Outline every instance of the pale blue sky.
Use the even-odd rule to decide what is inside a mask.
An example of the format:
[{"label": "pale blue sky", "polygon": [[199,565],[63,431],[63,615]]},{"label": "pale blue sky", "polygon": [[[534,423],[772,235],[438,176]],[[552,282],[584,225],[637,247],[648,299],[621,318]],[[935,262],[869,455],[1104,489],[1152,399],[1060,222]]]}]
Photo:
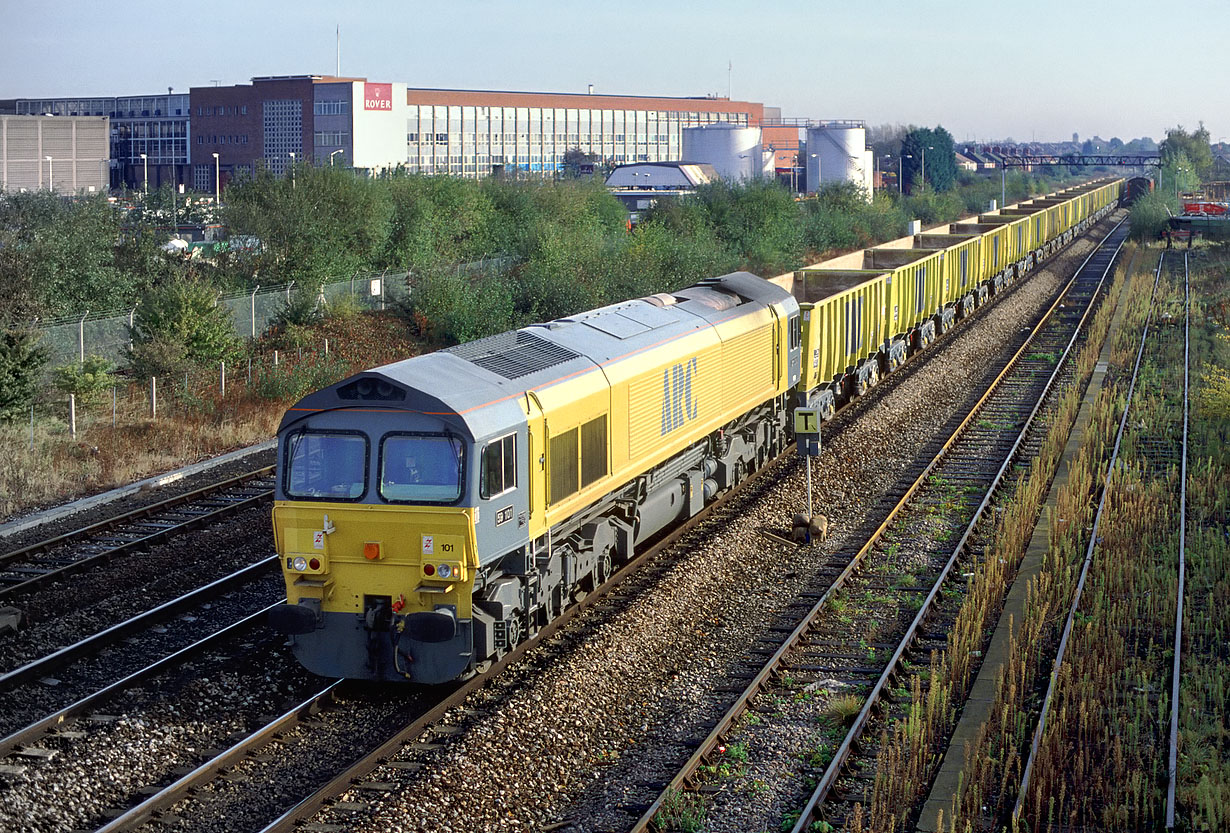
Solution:
[{"label": "pale blue sky", "polygon": [[958,140],[1006,137],[1051,140],[1072,136],[1162,137],[1165,127],[1206,122],[1214,141],[1230,135],[1230,74],[1225,51],[1230,38],[1230,3],[1225,0],[1081,2],[1077,0],[853,2],[823,0],[674,2],[643,0],[438,0],[434,2],[213,0],[207,3],[75,0],[0,0],[0,98],[149,93],[212,83],[242,83],[256,75],[333,73],[335,62],[335,25],[341,24],[341,73],[428,87],[584,92],[590,82],[602,93],[683,95],[726,94],[728,60],[733,97],[781,106],[786,116],[945,125]]}]

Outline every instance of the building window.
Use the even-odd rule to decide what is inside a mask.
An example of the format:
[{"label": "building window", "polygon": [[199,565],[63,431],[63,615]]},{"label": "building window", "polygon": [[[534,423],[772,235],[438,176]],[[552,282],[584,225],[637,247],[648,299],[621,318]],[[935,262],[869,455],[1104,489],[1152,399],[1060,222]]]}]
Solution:
[{"label": "building window", "polygon": [[323,100],[314,102],[313,110],[315,115],[344,115],[348,113],[349,105],[349,101],[345,100]]},{"label": "building window", "polygon": [[348,131],[316,131],[314,135],[314,141],[317,146],[343,146],[349,143],[350,135]]}]

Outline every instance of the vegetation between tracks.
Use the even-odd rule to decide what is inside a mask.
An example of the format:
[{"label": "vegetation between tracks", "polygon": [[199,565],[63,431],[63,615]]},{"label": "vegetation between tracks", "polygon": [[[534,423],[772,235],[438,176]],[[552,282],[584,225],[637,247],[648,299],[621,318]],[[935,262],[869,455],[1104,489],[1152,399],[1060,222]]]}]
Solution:
[{"label": "vegetation between tracks", "polygon": [[[1123,404],[1123,395],[1112,385],[1105,385],[1095,398],[1090,419],[1064,485],[1058,490],[1055,509],[1048,512],[1050,538],[1040,571],[1029,583],[1023,621],[1016,625],[997,684],[990,715],[967,752],[961,790],[948,829],[991,828],[1012,809],[1034,729],[1033,711],[1050,669],[1046,657],[1052,656],[1063,626],[1067,604],[1075,588],[1104,468]],[[1111,367],[1122,368],[1134,359],[1134,341],[1138,343],[1153,281],[1151,268],[1130,276],[1119,302],[1126,305],[1124,324],[1111,345]],[[1026,543],[1032,533],[1032,523],[1021,529]]]},{"label": "vegetation between tracks", "polygon": [[[1177,505],[1176,472],[1147,459],[1146,450],[1157,451],[1157,441],[1176,442],[1176,416],[1166,401],[1182,371],[1173,350],[1164,350],[1146,363],[1124,448],[1124,463],[1113,476],[1098,549],[1041,748],[1021,829],[1037,829],[1052,824],[1090,829],[1135,829],[1156,827],[1164,806],[1166,719],[1169,709],[1169,645],[1173,637],[1177,532],[1173,514]],[[1112,349],[1112,380],[1095,402],[1093,418],[1051,520],[1051,542],[1041,573],[1031,584],[1025,618],[1012,641],[991,714],[967,756],[963,789],[947,830],[990,829],[1003,822],[1013,805],[1036,719],[1034,713],[1078,574],[1107,457],[1125,401],[1124,369],[1133,363],[1153,279],[1152,268],[1143,268],[1129,285],[1127,320]],[[1194,460],[1204,459],[1189,477],[1195,522],[1189,523],[1191,575],[1187,614],[1191,665],[1184,659],[1179,796],[1180,821],[1192,829],[1218,829],[1223,822],[1230,768],[1213,737],[1225,737],[1225,699],[1230,669],[1213,644],[1228,631],[1224,606],[1206,604],[1224,585],[1227,481],[1225,421],[1214,418],[1210,406],[1193,411]],[[1225,323],[1201,316],[1198,304],[1192,330],[1206,334],[1192,359],[1205,368],[1205,380],[1226,365]],[[1224,295],[1224,269],[1193,296],[1215,298]],[[1172,291],[1163,294],[1158,316],[1165,318],[1175,299]]]},{"label": "vegetation between tracks", "polygon": [[[988,547],[978,561],[966,566],[972,577],[944,650],[933,653],[928,670],[912,675],[908,688],[910,695],[905,715],[887,724],[879,739],[874,781],[868,806],[856,808],[848,827],[852,831],[891,831],[904,829],[928,789],[956,720],[959,705],[968,694],[984,650],[1000,614],[1007,591],[1023,557],[1078,413],[1085,386],[1092,374],[1113,315],[1115,303],[1105,303],[1094,315],[1088,340],[1075,359],[1076,381],[1061,392],[1056,405],[1045,414],[1051,426],[1029,468],[1016,482],[1009,499],[1003,503]],[[1126,269],[1118,268],[1108,297],[1121,298]]]}]

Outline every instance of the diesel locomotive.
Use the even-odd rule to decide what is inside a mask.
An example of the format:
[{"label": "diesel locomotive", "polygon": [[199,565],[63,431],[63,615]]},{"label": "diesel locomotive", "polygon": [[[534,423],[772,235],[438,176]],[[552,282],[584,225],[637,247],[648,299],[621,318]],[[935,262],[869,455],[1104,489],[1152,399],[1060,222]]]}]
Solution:
[{"label": "diesel locomotive", "polygon": [[290,637],[299,662],[322,676],[438,684],[480,671],[589,590],[598,586],[649,537],[700,510],[791,443],[789,412],[796,406],[814,407],[826,418],[1117,205],[1121,181],[1097,182],[767,280],[744,271],[706,280],[680,291],[629,301],[372,369],[308,395],[287,411],[280,426],[273,523],[288,599],[271,612],[271,626]]}]

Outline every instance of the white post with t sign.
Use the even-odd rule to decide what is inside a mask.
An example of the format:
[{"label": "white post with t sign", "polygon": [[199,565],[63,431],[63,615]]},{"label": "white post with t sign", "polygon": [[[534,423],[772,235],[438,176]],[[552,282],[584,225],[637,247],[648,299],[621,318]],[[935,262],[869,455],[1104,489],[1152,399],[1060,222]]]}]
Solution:
[{"label": "white post with t sign", "polygon": [[791,535],[797,537],[797,531],[802,525],[804,542],[810,543],[813,502],[811,470],[811,458],[820,456],[821,448],[820,425],[820,417],[817,409],[803,408],[796,408],[794,412],[794,429],[799,457],[805,458],[807,490],[807,499],[806,510],[801,517],[796,515]]}]

